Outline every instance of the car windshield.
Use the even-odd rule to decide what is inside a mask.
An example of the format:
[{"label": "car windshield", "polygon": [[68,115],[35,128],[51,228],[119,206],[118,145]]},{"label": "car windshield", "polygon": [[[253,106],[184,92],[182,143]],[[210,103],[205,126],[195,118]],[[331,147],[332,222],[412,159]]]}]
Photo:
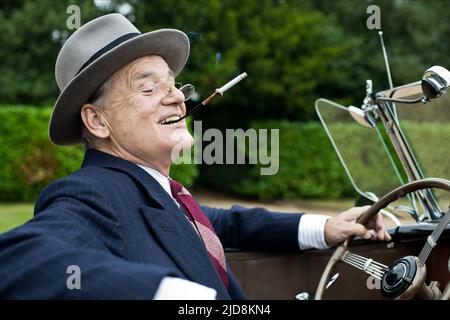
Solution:
[{"label": "car windshield", "polygon": [[[365,127],[355,121],[345,107],[337,103],[324,99],[319,99],[316,103],[316,111],[351,182],[356,191],[369,199],[371,193],[379,197],[408,181],[404,174],[399,161],[381,122],[377,121],[376,127],[372,128]],[[427,104],[406,105],[396,104],[397,115],[401,127],[425,177],[433,177],[450,178],[450,163],[442,159],[450,159],[448,144],[450,140],[450,94]],[[449,200],[441,198],[446,194],[438,191],[436,195],[441,208],[445,208],[444,203]],[[414,201],[409,197],[409,202]]]}]

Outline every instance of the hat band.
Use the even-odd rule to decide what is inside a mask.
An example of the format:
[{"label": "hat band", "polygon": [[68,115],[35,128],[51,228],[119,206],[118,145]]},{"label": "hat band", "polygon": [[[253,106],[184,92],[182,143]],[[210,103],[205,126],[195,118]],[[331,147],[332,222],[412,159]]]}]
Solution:
[{"label": "hat band", "polygon": [[87,62],[79,69],[75,76],[77,75],[88,66],[98,58],[105,53],[111,50],[119,45],[124,42],[141,34],[139,33],[128,33],[116,39],[105,46],[99,50],[93,55],[89,58]]}]

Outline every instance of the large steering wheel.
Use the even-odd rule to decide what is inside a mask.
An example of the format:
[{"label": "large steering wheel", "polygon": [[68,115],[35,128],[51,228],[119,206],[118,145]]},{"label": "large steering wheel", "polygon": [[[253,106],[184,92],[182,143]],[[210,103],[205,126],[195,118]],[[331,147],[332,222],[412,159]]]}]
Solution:
[{"label": "large steering wheel", "polygon": [[[381,292],[386,297],[400,299],[411,299],[419,294],[421,297],[431,299],[435,293],[425,285],[426,268],[425,263],[428,256],[431,251],[450,220],[450,210],[441,220],[434,231],[428,238],[426,243],[418,257],[412,256],[408,256],[395,261],[392,266],[388,267],[371,259],[352,253],[348,249],[349,243],[354,239],[351,237],[339,245],[335,250],[328,262],[323,272],[315,294],[315,299],[320,301],[323,297],[326,289],[326,285],[335,267],[342,262],[349,264],[381,280]],[[437,188],[450,191],[450,181],[438,178],[427,178],[408,183],[390,192],[373,204],[365,213],[361,215],[357,222],[364,225],[381,210],[397,199],[415,191],[428,188]],[[441,298],[448,298],[450,282]]]}]

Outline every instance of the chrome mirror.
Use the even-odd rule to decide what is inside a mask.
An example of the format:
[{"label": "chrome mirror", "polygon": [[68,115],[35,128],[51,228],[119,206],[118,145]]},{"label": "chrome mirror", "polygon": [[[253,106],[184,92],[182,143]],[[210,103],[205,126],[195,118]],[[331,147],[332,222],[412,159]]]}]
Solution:
[{"label": "chrome mirror", "polygon": [[351,107],[348,107],[348,110],[353,119],[363,126],[369,128],[374,128],[376,124],[374,119],[367,113],[361,109],[358,108],[353,106],[349,106]]},{"label": "chrome mirror", "polygon": [[426,70],[422,78],[421,84],[422,90],[427,99],[431,100],[436,98],[446,93],[446,92],[450,85],[450,72],[446,69],[440,66],[434,66]]}]

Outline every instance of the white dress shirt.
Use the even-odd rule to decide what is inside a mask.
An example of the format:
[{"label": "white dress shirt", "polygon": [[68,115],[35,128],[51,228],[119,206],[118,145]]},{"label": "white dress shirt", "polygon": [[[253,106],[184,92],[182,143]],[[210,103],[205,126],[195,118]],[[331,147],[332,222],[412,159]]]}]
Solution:
[{"label": "white dress shirt", "polygon": [[[204,300],[215,299],[217,293],[214,289],[183,279],[171,277],[165,277],[161,282],[155,295],[154,299],[159,300],[171,299],[172,300],[194,300],[199,299]],[[300,220],[298,230],[298,238],[299,248],[302,250],[315,248],[320,249],[328,248],[324,236],[324,230],[326,222],[330,217],[323,215],[303,214]],[[141,165],[138,165],[153,177],[163,188],[178,206],[180,206],[178,202],[173,198],[170,187],[169,178],[165,176],[155,169]]]}]

